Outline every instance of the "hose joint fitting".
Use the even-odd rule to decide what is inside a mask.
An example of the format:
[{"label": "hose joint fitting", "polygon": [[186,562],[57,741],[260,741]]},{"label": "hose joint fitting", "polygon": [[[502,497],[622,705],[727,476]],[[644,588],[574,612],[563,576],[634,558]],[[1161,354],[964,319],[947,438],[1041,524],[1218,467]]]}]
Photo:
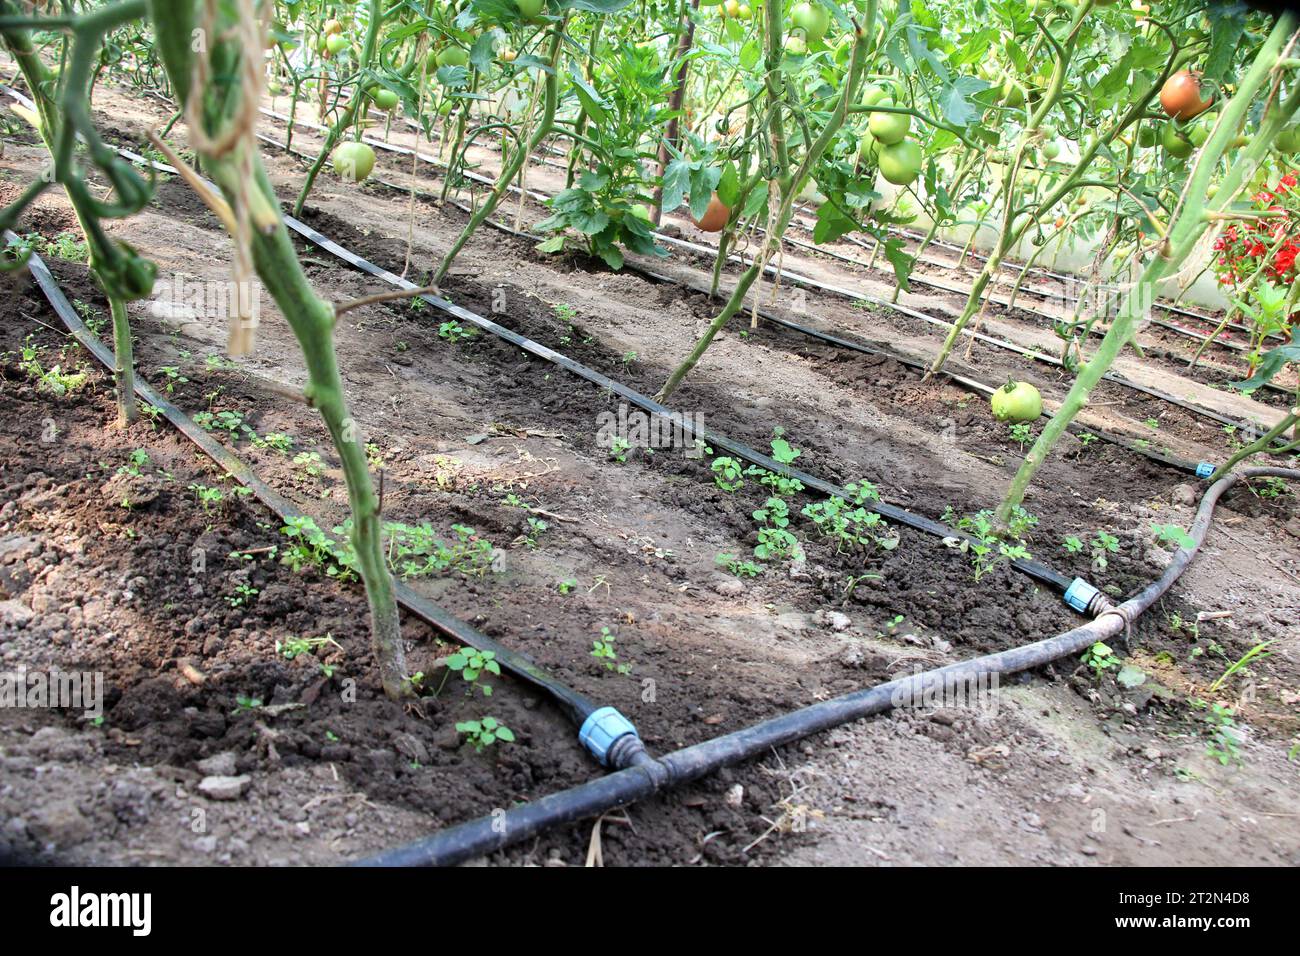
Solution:
[{"label": "hose joint fitting", "polygon": [[595,710],[587,717],[579,731],[579,740],[603,766],[614,766],[616,760],[633,740],[640,743],[635,726],[614,707],[602,707]]},{"label": "hose joint fitting", "polygon": [[1195,475],[1201,479],[1209,479],[1217,470],[1216,466],[1208,462],[1202,462],[1197,465]]},{"label": "hose joint fitting", "polygon": [[1112,604],[1108,597],[1097,588],[1081,578],[1075,578],[1066,591],[1063,598],[1065,603],[1074,610],[1094,617],[1110,608]]}]

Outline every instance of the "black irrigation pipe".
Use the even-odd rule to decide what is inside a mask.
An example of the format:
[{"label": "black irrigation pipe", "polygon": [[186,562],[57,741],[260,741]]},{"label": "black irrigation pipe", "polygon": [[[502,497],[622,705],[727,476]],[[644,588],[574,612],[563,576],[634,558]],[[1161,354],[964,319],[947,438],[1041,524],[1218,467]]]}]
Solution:
[{"label": "black irrigation pipe", "polygon": [[1276,468],[1248,468],[1225,476],[1205,492],[1190,534],[1194,544],[1179,549],[1160,579],[1120,606],[1107,608],[1094,620],[1053,637],[1002,652],[952,664],[811,705],[655,759],[643,751],[637,753],[631,766],[606,776],[511,809],[436,832],[428,837],[354,862],[361,866],[415,866],[452,865],[507,847],[559,825],[594,817],[704,776],[716,770],[761,755],[774,748],[841,725],[898,708],[944,702],[957,693],[998,687],[992,682],[1001,675],[1025,671],[1080,652],[1097,643],[1126,633],[1132,622],[1168,591],[1188,566],[1204,540],[1218,499],[1242,478],[1273,477],[1300,479],[1300,471]]},{"label": "black irrigation pipe", "polygon": [[[837,287],[785,270],[779,270],[782,277],[822,292],[872,304],[942,328],[952,328],[951,323],[910,307]],[[1246,429],[1250,424],[1188,402],[1155,388],[1136,383],[1114,372],[1107,372],[1103,379],[1119,386],[1126,387],[1224,425]],[[1072,427],[1071,432],[1085,431],[1160,463],[1191,472],[1203,479],[1216,470],[1211,462],[1194,463],[1147,449],[1101,431]],[[858,344],[780,318],[760,307],[759,315],[786,327],[833,344],[873,354],[887,355],[913,367],[929,365],[885,350],[871,350]],[[962,333],[978,341],[1062,368],[1065,364],[1057,358],[972,330]],[[675,277],[667,276],[627,259],[625,268],[664,282],[680,285],[707,294],[706,290]],[[717,250],[691,241],[654,233],[660,242],[686,249],[696,254],[716,256]],[[412,186],[405,186],[372,176],[371,181],[387,188],[423,196],[432,196]],[[402,155],[412,155],[415,150],[363,137],[363,141]],[[495,229],[531,239],[536,237],[490,219],[486,222]],[[463,169],[459,175],[481,184],[492,185],[491,179]],[[284,152],[284,144],[273,137],[259,133],[258,138]],[[525,196],[540,202],[551,198],[540,191],[524,189]],[[443,167],[439,161],[421,154],[420,158],[428,165]],[[944,371],[953,381],[964,381],[961,377]],[[992,394],[989,386],[975,389],[985,394]],[[298,120],[301,125],[316,129],[316,124]],[[777,266],[768,265],[766,271],[776,275]],[[734,254],[728,258],[743,265],[743,260]],[[287,150],[291,155],[306,157],[298,150]],[[279,119],[279,114],[263,109],[266,114]],[[520,188],[511,184],[509,191],[519,193]]]},{"label": "black irrigation pipe", "polygon": [[[527,656],[505,646],[425,598],[400,581],[395,581],[396,598],[403,608],[459,644],[494,653],[502,668],[518,679],[549,695],[559,704],[563,713],[580,729],[579,739],[598,759],[605,763],[607,746],[601,750],[602,740],[612,731],[633,726],[613,708],[601,706],[546,672]],[[134,390],[139,398],[158,409],[169,422],[283,521],[309,516],[256,476],[250,467],[137,375]],[[46,300],[70,333],[103,366],[111,371],[115,365],[114,353],[86,327],[42,259],[33,251],[27,264]],[[14,241],[19,237],[6,231],[5,240]]]}]

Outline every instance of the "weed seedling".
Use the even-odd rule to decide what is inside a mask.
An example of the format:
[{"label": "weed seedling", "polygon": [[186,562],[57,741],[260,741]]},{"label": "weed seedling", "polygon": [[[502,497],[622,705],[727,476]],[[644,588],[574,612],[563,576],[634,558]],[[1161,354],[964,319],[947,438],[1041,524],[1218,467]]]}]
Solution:
[{"label": "weed seedling", "polygon": [[150,464],[150,459],[148,453],[142,449],[136,449],[130,453],[127,464],[118,468],[117,474],[138,477],[142,475],[142,469],[146,467]]},{"label": "weed seedling", "polygon": [[514,732],[491,716],[486,716],[480,719],[456,723],[455,728],[457,732],[465,735],[466,742],[474,746],[477,753],[481,753],[484,749],[493,745],[498,741],[509,743],[515,740]]},{"label": "weed seedling", "polygon": [[743,485],[743,470],[740,463],[735,458],[719,456],[713,460],[711,468],[716,486],[722,490],[730,493],[739,490]]},{"label": "weed seedling", "polygon": [[539,518],[529,516],[527,520],[528,529],[522,537],[522,540],[526,548],[534,548],[537,544],[537,540],[543,532],[547,530],[549,526],[547,522]]},{"label": "weed seedling", "polygon": [[608,626],[603,626],[600,638],[593,641],[591,656],[602,662],[607,670],[614,671],[623,675],[630,673],[632,665],[619,663],[615,646],[615,636]]},{"label": "weed seedling", "polygon": [[1118,669],[1122,663],[1109,646],[1101,642],[1095,642],[1079,659],[1093,672],[1095,680],[1100,681],[1106,672],[1113,669]]},{"label": "weed seedling", "polygon": [[[499,663],[495,659],[495,652],[466,648],[448,657],[445,662],[446,668],[443,679],[444,685],[449,673],[458,672],[466,685],[466,695],[472,695],[476,688],[483,696],[492,696],[493,687],[479,679],[485,673],[500,676],[501,672]],[[440,683],[439,692],[443,689]]]},{"label": "weed seedling", "polygon": [[453,318],[440,324],[438,334],[442,338],[454,344],[469,340],[474,337],[474,331],[465,329]]},{"label": "weed seedling", "polygon": [[282,454],[287,454],[294,444],[294,439],[285,433],[271,432],[263,436],[252,438],[252,442],[255,447],[273,450]]},{"label": "weed seedling", "polygon": [[238,608],[248,606],[255,600],[259,590],[245,583],[241,583],[235,589],[234,593],[227,596],[227,600],[232,608]]},{"label": "weed seedling", "polygon": [[740,561],[738,554],[720,553],[715,558],[715,563],[722,567],[731,574],[738,577],[755,577],[762,573],[762,567],[749,561]]},{"label": "weed seedling", "polygon": [[320,453],[304,451],[293,456],[292,463],[305,473],[308,479],[317,479],[324,472],[324,465]]},{"label": "weed seedling", "polygon": [[1108,566],[1108,555],[1117,554],[1119,549],[1118,537],[1099,529],[1092,540],[1092,550],[1093,568],[1099,572],[1106,570]]},{"label": "weed seedling", "polygon": [[764,506],[752,513],[754,520],[759,523],[758,542],[754,549],[755,557],[762,561],[783,560],[801,555],[802,551],[793,533],[787,529],[790,521],[788,506],[782,498],[773,496],[768,498]]},{"label": "weed seedling", "polygon": [[164,377],[162,383],[162,387],[167,394],[173,394],[176,387],[188,383],[190,380],[182,374],[178,366],[162,366],[158,370]]},{"label": "weed seedling", "polygon": [[1205,711],[1204,720],[1209,739],[1206,745],[1206,754],[1224,766],[1234,762],[1239,764],[1243,762],[1240,747],[1240,730],[1236,724],[1234,711],[1230,707],[1217,703],[1210,704],[1201,699],[1195,699],[1190,702],[1193,707]]},{"label": "weed seedling", "polygon": [[188,485],[188,490],[194,493],[198,502],[202,505],[204,511],[209,514],[220,505],[224,497],[220,489],[196,483]]},{"label": "weed seedling", "polygon": [[1033,441],[1034,437],[1031,426],[1027,423],[1017,423],[1011,425],[1009,430],[1011,439],[1017,443],[1023,453],[1025,445]]},{"label": "weed seedling", "polygon": [[1264,641],[1254,646],[1242,657],[1228,666],[1224,673],[1210,686],[1209,691],[1213,693],[1217,692],[1230,677],[1248,667],[1251,663],[1265,659],[1271,655],[1267,648],[1272,645],[1274,641]]}]

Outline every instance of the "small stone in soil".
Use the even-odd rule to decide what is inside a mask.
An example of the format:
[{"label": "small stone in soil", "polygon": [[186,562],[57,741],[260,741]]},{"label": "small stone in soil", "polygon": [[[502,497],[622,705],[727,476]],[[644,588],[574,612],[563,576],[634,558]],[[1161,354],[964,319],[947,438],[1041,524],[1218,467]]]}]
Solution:
[{"label": "small stone in soil", "polygon": [[221,801],[228,801],[237,799],[245,793],[251,784],[251,778],[246,775],[239,776],[207,776],[198,785],[198,790],[210,799]]}]

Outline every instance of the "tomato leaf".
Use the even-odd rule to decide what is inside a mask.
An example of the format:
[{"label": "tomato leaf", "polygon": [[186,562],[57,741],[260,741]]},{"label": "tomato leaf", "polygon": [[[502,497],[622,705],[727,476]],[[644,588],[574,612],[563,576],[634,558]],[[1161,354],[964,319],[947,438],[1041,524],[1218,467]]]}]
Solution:
[{"label": "tomato leaf", "polygon": [[760,211],[767,209],[769,188],[767,183],[762,183],[750,193],[742,213],[742,218],[748,219]]},{"label": "tomato leaf", "polygon": [[560,0],[560,8],[579,10],[601,14],[612,14],[630,5],[633,0]]},{"label": "tomato leaf", "polygon": [[468,86],[469,73],[465,66],[444,66],[438,68],[436,75],[439,84],[451,90],[462,89]]},{"label": "tomato leaf", "polygon": [[815,244],[822,244],[828,242],[833,242],[857,229],[857,223],[845,215],[834,203],[827,201],[819,207],[813,233],[813,240]]},{"label": "tomato leaf", "polygon": [[607,103],[601,96],[580,74],[575,65],[570,71],[570,78],[574,84],[576,94],[587,114],[599,123],[605,123],[608,119],[608,114],[606,110]]},{"label": "tomato leaf", "polygon": [[1211,36],[1211,46],[1202,67],[1203,75],[1212,81],[1223,81],[1232,63],[1234,53],[1245,29],[1245,19],[1248,8],[1244,2],[1224,2],[1208,5],[1205,14],[1210,26]]},{"label": "tomato leaf", "polygon": [[885,241],[884,252],[894,269],[896,278],[900,287],[905,291],[910,291],[909,278],[914,265],[915,259],[906,253],[903,241],[896,237],[891,237]]},{"label": "tomato leaf", "polygon": [[661,211],[665,213],[673,211],[681,205],[684,196],[690,187],[691,162],[679,156],[670,161],[663,174],[663,189],[661,197]]},{"label": "tomato leaf", "polygon": [[498,30],[488,30],[481,34],[475,41],[469,55],[471,64],[481,72],[486,73],[491,70],[496,44],[499,34]]},{"label": "tomato leaf", "polygon": [[970,102],[971,96],[989,88],[990,84],[981,78],[973,76],[957,76],[943,87],[938,98],[939,110],[945,121],[956,127],[963,128],[980,118],[981,110]]},{"label": "tomato leaf", "polygon": [[724,168],[716,189],[721,202],[730,208],[734,206],[739,197],[740,187],[739,175],[734,164],[729,161]]}]

